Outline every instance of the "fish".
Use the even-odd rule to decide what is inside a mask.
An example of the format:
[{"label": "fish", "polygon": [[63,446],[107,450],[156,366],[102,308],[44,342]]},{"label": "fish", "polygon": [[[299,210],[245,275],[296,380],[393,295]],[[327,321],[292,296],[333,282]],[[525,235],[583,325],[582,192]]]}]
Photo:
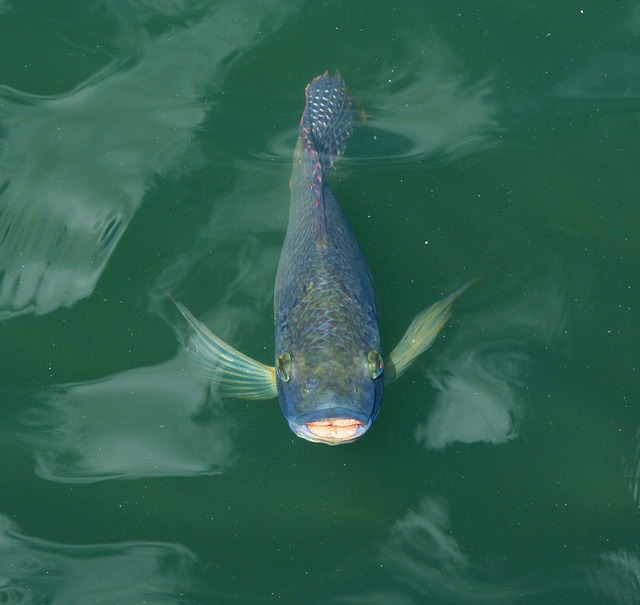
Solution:
[{"label": "fish", "polygon": [[174,302],[190,328],[189,348],[197,366],[225,396],[248,400],[279,399],[281,409],[292,431],[304,440],[332,445],[351,443],[366,433],[380,412],[384,386],[396,381],[432,343],[450,317],[452,304],[470,283],[428,307],[416,316],[397,345],[385,359],[382,348],[374,280],[358,241],[327,179],[330,169],[344,153],[354,119],[352,104],[342,75],[325,73],[310,82],[305,89],[306,101],[299,128],[290,180],[290,203],[288,224],[279,260],[274,287],[275,359],[273,365],[266,365],[245,355],[218,337],[180,302]]}]

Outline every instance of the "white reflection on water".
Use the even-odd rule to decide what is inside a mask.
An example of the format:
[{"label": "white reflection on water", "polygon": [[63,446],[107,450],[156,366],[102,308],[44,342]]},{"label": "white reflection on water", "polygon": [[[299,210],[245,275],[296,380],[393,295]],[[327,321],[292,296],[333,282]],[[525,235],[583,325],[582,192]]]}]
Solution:
[{"label": "white reflection on water", "polygon": [[392,528],[388,543],[382,550],[380,558],[383,565],[397,581],[418,594],[437,596],[448,602],[462,601],[467,602],[506,603],[513,602],[516,598],[542,590],[542,583],[536,589],[526,588],[521,580],[513,579],[506,583],[495,580],[472,564],[462,551],[451,532],[451,521],[444,500],[428,497],[421,502],[417,511],[411,511]]},{"label": "white reflection on water", "polygon": [[517,424],[522,412],[523,405],[519,398],[517,388],[523,386],[520,376],[528,359],[524,353],[507,349],[504,343],[480,343],[464,351],[459,352],[444,372],[440,365],[430,373],[430,379],[438,392],[435,405],[426,422],[416,427],[415,438],[429,448],[443,448],[456,441],[465,443],[484,442],[498,444],[509,440],[517,436]]},{"label": "white reflection on water", "polygon": [[[181,341],[178,357],[157,366],[137,368],[90,382],[59,385],[42,393],[41,403],[30,411],[22,440],[34,454],[38,476],[60,482],[91,482],[115,478],[212,474],[223,472],[233,464],[235,448],[233,439],[238,402],[230,403],[229,410],[197,369],[189,351]],[[159,279],[160,284],[151,294],[151,309],[176,327],[179,335],[188,335],[184,321],[168,298],[164,288],[176,294],[184,287],[185,276],[197,284],[197,291],[213,286],[215,303],[205,312],[195,308],[198,317],[222,337],[243,350],[248,339],[255,343],[255,328],[264,322],[265,350],[259,358],[267,364],[273,355],[273,338],[270,326],[273,285],[280,243],[265,244],[250,233],[266,230],[282,233],[285,220],[265,211],[275,201],[263,192],[264,182],[254,186],[255,179],[243,179],[242,184],[233,195],[222,197],[215,207],[210,220],[194,240],[191,249],[176,258]],[[228,267],[229,282],[218,285],[208,278],[212,258],[216,267]],[[238,212],[236,195],[244,196],[253,210],[247,217]],[[273,414],[279,414],[278,406],[273,405]],[[265,218],[258,209],[264,206]],[[183,302],[191,304],[188,296]]]},{"label": "white reflection on water", "polygon": [[601,555],[599,564],[595,566],[589,575],[590,583],[600,592],[621,605],[627,605],[633,603],[640,603],[640,559],[637,553],[629,552],[625,550],[620,550]]},{"label": "white reflection on water", "polygon": [[635,452],[630,470],[628,473],[629,488],[636,504],[636,505],[640,507],[640,428],[636,433],[636,447]]},{"label": "white reflection on water", "polygon": [[[337,604],[399,603],[408,604],[431,603],[503,603],[526,602],[525,597],[544,591],[545,582],[534,584],[515,578],[505,581],[499,578],[499,568],[485,570],[470,562],[469,558],[461,549],[451,531],[451,522],[445,502],[439,498],[425,497],[416,511],[410,511],[392,527],[387,541],[381,548],[373,564],[380,569],[380,581],[384,588],[379,591],[374,589],[364,594],[330,601]],[[389,576],[397,587],[396,591],[389,590]]]},{"label": "white reflection on water", "polygon": [[496,444],[505,442],[518,436],[518,424],[523,412],[524,403],[520,394],[526,387],[525,377],[528,365],[531,361],[531,347],[550,345],[558,340],[564,331],[566,322],[566,281],[560,276],[554,274],[530,284],[514,299],[483,312],[475,313],[473,319],[465,320],[464,329],[458,329],[427,374],[437,391],[435,404],[426,421],[418,425],[415,432],[416,440],[428,448],[443,448],[457,441],[465,443],[483,442]]},{"label": "white reflection on water", "polygon": [[113,478],[128,478],[173,475],[217,474],[232,464],[233,444],[230,434],[232,422],[220,407],[208,405],[211,394],[207,380],[196,378],[189,370],[185,351],[177,357],[161,365],[127,371],[93,382],[60,386],[45,394],[46,404],[33,410],[29,419],[30,426],[23,438],[35,453],[37,474],[49,480],[61,482],[90,482]]},{"label": "white reflection on water", "polygon": [[[385,139],[392,136],[401,146],[393,157],[383,151],[384,158],[413,161],[438,153],[456,156],[480,150],[496,143],[499,127],[497,106],[489,78],[475,82],[464,76],[465,70],[463,63],[445,42],[433,35],[427,40],[408,41],[406,56],[414,62],[405,61],[399,65],[381,66],[372,87],[376,92],[369,103],[364,94],[359,96],[367,113],[367,126],[376,132],[380,147],[384,149]],[[372,155],[379,157],[375,150]]]},{"label": "white reflection on water", "polygon": [[[456,580],[470,568],[467,557],[462,553],[455,539],[451,534],[449,514],[443,501],[427,497],[421,503],[417,511],[411,511],[393,526],[389,539],[389,544],[383,548],[381,558],[395,576],[404,577],[407,584],[419,589],[427,586],[442,585],[440,591],[446,588],[450,591]],[[432,564],[425,564],[425,555]]]},{"label": "white reflection on water", "polygon": [[195,555],[184,547],[176,544],[144,542],[133,542],[85,546],[63,545],[21,535],[4,514],[0,516],[0,603],[23,605],[46,603],[52,605],[94,605],[98,603],[128,605],[138,605],[142,603],[169,604],[186,603],[185,595],[192,591],[197,563]]},{"label": "white reflection on water", "polygon": [[423,499],[416,510],[410,511],[392,526],[387,540],[369,562],[376,578],[369,588],[356,595],[347,589],[347,596],[322,601],[336,605],[353,605],[397,603],[403,605],[469,603],[489,604],[506,603],[539,605],[543,603],[572,603],[627,604],[640,602],[640,560],[637,553],[624,550],[604,554],[594,559],[575,552],[571,564],[561,564],[545,569],[528,569],[528,564],[522,573],[506,571],[514,565],[505,559],[474,561],[473,553],[466,554],[455,539],[447,506],[442,499],[428,496]]},{"label": "white reflection on water", "polygon": [[[3,112],[3,130],[0,149],[0,319],[28,312],[44,314],[90,295],[154,176],[178,169],[180,157],[197,153],[193,146],[194,130],[205,116],[204,94],[224,75],[221,66],[230,55],[260,39],[259,32],[274,30],[297,5],[271,6],[233,0],[216,4],[182,30],[176,24],[168,33],[152,38],[141,30],[133,37],[131,14],[116,3],[105,6],[114,18],[122,19],[121,27],[137,44],[104,70],[93,75],[74,90],[54,97],[42,97],[0,86],[0,101]],[[183,3],[171,3],[163,8],[171,14],[185,10]],[[164,14],[149,2],[145,19]],[[137,3],[139,12],[148,3]],[[186,163],[193,165],[193,156]]]}]

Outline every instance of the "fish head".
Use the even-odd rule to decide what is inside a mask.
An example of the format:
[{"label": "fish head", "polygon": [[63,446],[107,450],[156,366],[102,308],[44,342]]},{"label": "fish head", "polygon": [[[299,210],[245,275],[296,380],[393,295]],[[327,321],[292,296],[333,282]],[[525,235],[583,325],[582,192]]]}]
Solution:
[{"label": "fish head", "polygon": [[378,414],[382,400],[383,382],[383,363],[381,353],[373,349],[360,355],[307,355],[284,352],[276,360],[277,385],[280,405],[292,431],[302,439],[334,445],[352,442],[359,438],[367,431]]}]

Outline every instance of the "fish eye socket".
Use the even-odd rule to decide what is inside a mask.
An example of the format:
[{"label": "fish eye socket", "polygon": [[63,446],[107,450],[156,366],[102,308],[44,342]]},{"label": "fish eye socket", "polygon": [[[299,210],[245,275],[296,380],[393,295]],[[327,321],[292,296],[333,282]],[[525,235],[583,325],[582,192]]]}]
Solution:
[{"label": "fish eye socket", "polygon": [[382,357],[379,352],[374,350],[370,350],[367,356],[368,368],[371,378],[374,380],[379,377],[382,373],[384,368],[384,362]]},{"label": "fish eye socket", "polygon": [[289,381],[291,374],[292,358],[290,352],[285,352],[277,358],[276,363],[276,371],[279,378],[285,383]]}]

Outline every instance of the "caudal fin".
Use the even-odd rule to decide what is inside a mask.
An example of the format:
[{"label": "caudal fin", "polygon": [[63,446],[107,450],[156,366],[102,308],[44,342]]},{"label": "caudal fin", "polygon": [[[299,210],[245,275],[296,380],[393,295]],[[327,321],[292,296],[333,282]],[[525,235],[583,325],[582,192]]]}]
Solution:
[{"label": "caudal fin", "polygon": [[310,136],[311,140],[306,142],[311,143],[318,155],[324,171],[330,168],[344,151],[346,147],[346,142],[352,132],[352,115],[351,102],[342,76],[338,71],[333,77],[326,73],[316,78],[306,87],[306,105],[300,124],[303,139]]}]

